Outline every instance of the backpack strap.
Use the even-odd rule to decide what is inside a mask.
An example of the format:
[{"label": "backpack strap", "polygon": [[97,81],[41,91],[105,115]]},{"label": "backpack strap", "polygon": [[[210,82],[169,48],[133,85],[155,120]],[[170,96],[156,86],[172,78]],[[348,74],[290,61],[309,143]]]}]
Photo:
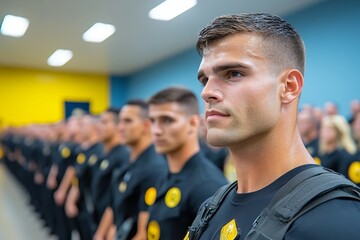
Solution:
[{"label": "backpack strap", "polygon": [[198,240],[205,229],[206,229],[207,225],[212,217],[216,212],[219,207],[228,194],[234,189],[235,189],[237,185],[237,181],[234,182],[226,185],[219,188],[217,192],[211,197],[207,203],[200,208],[194,221],[189,229],[188,233],[185,238],[186,239],[194,240]]},{"label": "backpack strap", "polygon": [[360,189],[354,184],[341,175],[320,167],[314,167],[301,172],[281,188],[270,203],[253,223],[253,227],[246,237],[245,240],[258,239],[262,240],[269,239],[283,239],[288,229],[294,221],[308,211],[325,202],[337,198],[345,198],[360,201]]}]

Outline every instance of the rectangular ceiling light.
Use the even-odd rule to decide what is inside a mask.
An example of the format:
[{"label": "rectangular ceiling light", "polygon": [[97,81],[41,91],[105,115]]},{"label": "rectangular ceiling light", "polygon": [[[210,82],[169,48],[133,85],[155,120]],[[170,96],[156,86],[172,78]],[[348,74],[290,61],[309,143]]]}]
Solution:
[{"label": "rectangular ceiling light", "polygon": [[73,55],[72,51],[63,49],[58,49],[48,58],[47,63],[51,66],[58,67],[62,66],[70,60],[73,56]]},{"label": "rectangular ceiling light", "polygon": [[99,23],[95,23],[92,27],[85,32],[82,37],[84,41],[93,42],[101,42],[103,41],[109,37],[114,33],[116,29],[115,26],[114,26],[110,24]]},{"label": "rectangular ceiling light", "polygon": [[17,16],[10,15],[6,15],[4,18],[1,28],[1,33],[4,35],[15,37],[22,37],[25,33],[29,25],[29,20],[25,18]]},{"label": "rectangular ceiling light", "polygon": [[151,10],[149,12],[149,17],[156,20],[168,21],[172,19],[193,7],[197,4],[197,0],[167,0],[162,3]]}]

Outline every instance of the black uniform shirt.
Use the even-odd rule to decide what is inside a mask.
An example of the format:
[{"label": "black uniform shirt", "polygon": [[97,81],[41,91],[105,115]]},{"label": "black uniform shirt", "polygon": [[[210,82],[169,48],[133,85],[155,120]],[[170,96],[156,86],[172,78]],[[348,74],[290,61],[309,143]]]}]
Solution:
[{"label": "black uniform shirt", "polygon": [[183,239],[189,227],[194,219],[201,204],[218,190],[222,186],[228,183],[219,169],[213,164],[209,160],[205,159],[201,153],[197,153],[188,161],[180,172],[176,174],[169,174],[167,178],[160,184],[159,191],[156,201],[153,206],[149,208],[150,214],[147,230],[148,234],[148,239],[153,240],[161,239],[162,240],[172,240]]},{"label": "black uniform shirt", "polygon": [[319,154],[319,157],[320,163],[323,167],[331,169],[344,175],[346,175],[346,164],[349,160],[351,157],[349,153],[346,150],[337,148],[333,152],[324,154]]},{"label": "black uniform shirt", "polygon": [[115,169],[120,169],[128,163],[130,155],[128,148],[122,145],[117,145],[107,154],[106,154],[98,160],[92,169],[91,190],[91,196],[95,211],[94,214],[95,220],[98,224],[100,222],[102,215],[106,208],[109,204],[110,194],[110,185],[112,177],[112,174]]},{"label": "black uniform shirt", "polygon": [[[266,187],[256,192],[242,194],[238,194],[235,189],[229,193],[211,220],[207,228],[202,235],[200,239],[204,240],[219,239],[244,239],[250,230],[254,221],[262,211],[270,202],[272,198],[281,187],[296,175],[306,169],[317,165],[304,165],[288,172]],[[284,238],[288,240],[319,239],[330,239],[334,240],[347,239],[359,239],[358,230],[360,226],[360,202],[344,199],[334,199],[322,204],[305,214],[295,221],[286,234]],[[239,237],[234,238],[238,233]]]},{"label": "black uniform shirt", "polygon": [[101,143],[96,143],[91,146],[90,147],[79,152],[76,158],[75,168],[76,170],[76,175],[79,180],[84,180],[82,181],[87,182],[88,179],[87,179],[90,175],[90,168],[96,163],[99,158],[99,157],[103,156],[103,144]]},{"label": "black uniform shirt", "polygon": [[357,152],[348,159],[347,163],[345,163],[344,171],[344,175],[348,178],[353,182],[359,186],[360,186],[360,150],[357,151]]},{"label": "black uniform shirt", "polygon": [[135,222],[133,232],[136,232],[136,224],[139,212],[147,211],[149,206],[153,204],[156,198],[157,189],[155,187],[155,183],[159,180],[165,177],[168,171],[166,161],[163,156],[157,154],[153,145],[151,145],[133,162],[129,163],[124,169],[120,169],[114,174],[111,185],[112,189],[111,206],[114,211],[115,222],[118,229],[126,219],[131,218]]}]

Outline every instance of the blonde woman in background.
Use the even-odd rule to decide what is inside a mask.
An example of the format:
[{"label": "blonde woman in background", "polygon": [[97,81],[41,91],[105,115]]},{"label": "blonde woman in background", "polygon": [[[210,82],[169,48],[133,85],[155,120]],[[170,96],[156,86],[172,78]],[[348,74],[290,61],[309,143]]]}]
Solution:
[{"label": "blonde woman in background", "polygon": [[356,152],[356,146],[351,136],[351,130],[349,125],[347,121],[343,116],[337,115],[333,115],[329,116],[325,116],[321,123],[319,143],[319,154],[320,164],[325,167],[333,170],[343,174],[347,176],[347,167],[352,155]]}]

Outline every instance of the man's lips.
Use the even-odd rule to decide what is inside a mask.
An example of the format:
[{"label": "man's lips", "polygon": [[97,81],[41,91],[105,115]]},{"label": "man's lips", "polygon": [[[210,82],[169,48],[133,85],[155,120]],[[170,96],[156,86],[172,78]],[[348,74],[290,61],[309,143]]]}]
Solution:
[{"label": "man's lips", "polygon": [[230,116],[231,115],[215,110],[207,110],[205,115],[206,119],[210,119],[221,118]]}]

